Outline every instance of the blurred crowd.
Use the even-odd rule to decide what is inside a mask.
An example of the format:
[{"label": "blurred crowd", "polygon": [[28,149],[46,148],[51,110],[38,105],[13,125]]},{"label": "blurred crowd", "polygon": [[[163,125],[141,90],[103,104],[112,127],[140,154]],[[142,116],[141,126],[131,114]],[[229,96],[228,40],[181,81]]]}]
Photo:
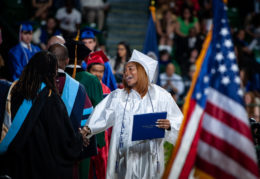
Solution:
[{"label": "blurred crowd", "polygon": [[[20,21],[26,19],[31,21],[33,26],[33,31],[28,40],[45,51],[48,47],[49,38],[55,35],[62,35],[65,39],[74,38],[79,30],[87,26],[92,28],[95,35],[95,40],[93,46],[95,50],[103,50],[109,58],[109,62],[117,82],[118,87],[122,88],[122,80],[124,65],[129,59],[132,50],[128,43],[123,41],[118,43],[117,48],[117,54],[110,54],[106,52],[106,37],[109,31],[106,27],[106,17],[110,7],[109,3],[105,0],[52,0],[12,1],[2,0],[0,26],[2,30],[0,41],[0,77],[5,79],[12,80],[8,64],[11,56],[7,54],[11,48],[16,45],[20,36],[17,36]],[[179,106],[182,106],[191,83],[193,75],[196,69],[195,63],[203,44],[205,38],[212,25],[212,9],[211,0],[156,0],[156,25],[159,54],[159,64],[160,64],[158,81],[160,85],[172,94]],[[246,107],[249,116],[259,122],[260,118],[260,23],[260,0],[248,0],[246,7],[242,1],[228,0],[228,14],[237,60],[239,67],[241,80],[241,84],[244,90]],[[86,40],[84,43],[91,43]]]},{"label": "blurred crowd", "polygon": [[[160,55],[160,78],[161,86],[167,89],[175,98],[179,105],[182,105],[191,83],[192,77],[196,69],[195,64],[203,44],[205,38],[212,25],[212,11],[211,0],[186,0],[182,1],[178,0],[159,0],[157,3],[157,9],[156,14],[157,20],[156,25],[158,37],[158,44]],[[254,118],[258,123],[260,120],[260,48],[260,0],[247,1],[246,8],[243,2],[229,0],[228,3],[228,14],[229,22],[234,44],[237,61],[239,68],[241,80],[241,84],[244,90],[246,107],[249,117]]]}]

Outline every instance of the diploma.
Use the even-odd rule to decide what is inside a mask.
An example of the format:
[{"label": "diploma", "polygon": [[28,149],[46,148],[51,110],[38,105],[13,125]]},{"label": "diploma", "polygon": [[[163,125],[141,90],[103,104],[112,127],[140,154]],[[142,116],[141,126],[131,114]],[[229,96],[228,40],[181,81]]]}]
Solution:
[{"label": "diploma", "polygon": [[156,127],[156,123],[158,119],[166,119],[167,113],[168,112],[159,112],[157,113],[152,113],[140,114],[134,115],[133,123],[132,136],[132,141],[143,140],[160,138],[164,138],[165,132],[165,130],[160,128]]}]

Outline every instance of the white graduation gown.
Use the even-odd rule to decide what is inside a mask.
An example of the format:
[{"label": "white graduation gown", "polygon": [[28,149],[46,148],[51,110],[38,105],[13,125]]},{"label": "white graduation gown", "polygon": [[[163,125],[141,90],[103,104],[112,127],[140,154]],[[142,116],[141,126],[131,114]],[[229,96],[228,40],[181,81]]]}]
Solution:
[{"label": "white graduation gown", "polygon": [[[128,94],[124,89],[117,89],[110,94],[96,106],[86,125],[91,129],[92,135],[101,132],[110,127],[113,126],[113,130],[111,139],[108,159],[107,174],[106,179],[113,179],[121,178],[132,179],[155,179],[160,178],[164,170],[164,151],[163,146],[164,140],[166,140],[174,144],[176,140],[183,116],[180,110],[169,93],[162,88],[152,83],[149,87],[149,92],[142,98],[134,89]],[[134,114],[139,114],[157,112],[163,112],[167,110],[167,119],[170,120],[171,126],[171,131],[166,130],[164,139],[158,139],[131,142],[132,133],[133,117]],[[122,131],[123,147],[118,148],[123,117],[125,126]],[[125,104],[128,97],[127,105]],[[118,167],[116,167],[116,163],[118,163]],[[150,101],[149,94],[151,98],[151,101]],[[125,114],[123,113],[125,108]]]}]

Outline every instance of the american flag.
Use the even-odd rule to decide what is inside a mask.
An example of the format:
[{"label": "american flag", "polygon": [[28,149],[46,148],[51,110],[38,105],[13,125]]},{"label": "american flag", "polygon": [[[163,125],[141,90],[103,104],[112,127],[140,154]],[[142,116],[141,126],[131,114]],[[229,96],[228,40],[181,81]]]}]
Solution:
[{"label": "american flag", "polygon": [[243,91],[240,85],[239,69],[237,63],[228,23],[227,14],[227,6],[220,0],[213,0],[213,9],[214,13],[213,22],[213,29],[209,32],[200,55],[197,61],[197,70],[190,90],[187,97],[184,107],[184,119],[176,145],[170,160],[166,168],[163,178],[186,178],[193,176],[211,178],[239,178],[244,179],[259,178],[256,153],[252,139],[248,118],[244,105],[243,98]]}]

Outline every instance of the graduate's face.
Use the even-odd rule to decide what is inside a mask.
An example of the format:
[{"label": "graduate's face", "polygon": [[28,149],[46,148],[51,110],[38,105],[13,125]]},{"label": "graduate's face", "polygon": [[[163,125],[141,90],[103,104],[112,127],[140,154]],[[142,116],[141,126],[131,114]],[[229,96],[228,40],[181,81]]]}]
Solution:
[{"label": "graduate's face", "polygon": [[130,62],[131,63],[127,63],[125,67],[124,74],[124,79],[129,87],[134,88],[136,86],[138,78],[137,72],[137,68],[135,64]]},{"label": "graduate's face", "polygon": [[21,32],[21,39],[24,43],[28,44],[31,43],[32,39],[32,32],[30,31],[26,32],[28,31],[24,32]]},{"label": "graduate's face", "polygon": [[92,65],[92,66],[89,71],[90,73],[98,77],[99,80],[101,81],[103,77],[104,71],[104,65],[100,64],[96,64]]},{"label": "graduate's face", "polygon": [[93,39],[83,39],[82,41],[86,47],[87,47],[92,51],[94,51],[96,46],[96,41]]}]

